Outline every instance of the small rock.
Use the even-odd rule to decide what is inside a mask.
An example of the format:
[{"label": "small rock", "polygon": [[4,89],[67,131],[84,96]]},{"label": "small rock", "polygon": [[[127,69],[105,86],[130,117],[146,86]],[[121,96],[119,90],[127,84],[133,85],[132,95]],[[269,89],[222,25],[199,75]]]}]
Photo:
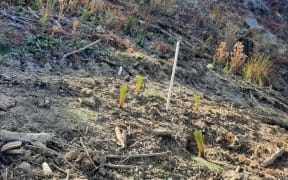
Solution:
[{"label": "small rock", "polygon": [[84,78],[81,80],[81,84],[82,83],[91,88],[94,88],[95,86],[95,82],[93,78]]},{"label": "small rock", "polygon": [[11,141],[13,142],[9,142],[2,146],[1,148],[1,152],[8,151],[8,150],[20,148],[22,145],[22,141]]},{"label": "small rock", "polygon": [[212,70],[214,67],[214,65],[210,63],[206,65],[206,68]]},{"label": "small rock", "polygon": [[3,110],[1,111],[6,111],[12,107],[14,107],[16,104],[15,100],[10,97],[4,95],[0,95],[0,103],[1,101],[0,106],[0,111]]},{"label": "small rock", "polygon": [[48,164],[49,163],[43,162],[42,164],[42,168],[44,175],[52,175],[53,172],[52,171]]},{"label": "small rock", "polygon": [[17,167],[28,172],[32,171],[31,170],[31,165],[30,164],[26,162],[23,162]]},{"label": "small rock", "polygon": [[89,98],[79,98],[78,101],[79,101],[81,105],[85,105],[91,107],[95,107],[96,105],[95,98],[93,97]]},{"label": "small rock", "polygon": [[89,97],[93,95],[93,89],[85,88],[83,88],[83,90],[82,88],[80,92],[81,96],[85,97]]},{"label": "small rock", "polygon": [[102,176],[106,176],[106,172],[104,168],[99,168],[98,173]]}]

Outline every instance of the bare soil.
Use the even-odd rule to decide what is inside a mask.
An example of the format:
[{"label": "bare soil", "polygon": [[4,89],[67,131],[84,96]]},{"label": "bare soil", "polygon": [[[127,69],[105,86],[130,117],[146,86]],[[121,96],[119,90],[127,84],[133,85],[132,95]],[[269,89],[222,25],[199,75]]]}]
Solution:
[{"label": "bare soil", "polygon": [[[107,40],[77,56],[68,58],[61,70],[58,61],[68,51],[66,35],[55,35],[56,38],[63,40],[61,47],[48,47],[39,53],[40,57],[23,54],[14,59],[10,57],[0,62],[0,111],[1,129],[17,132],[48,133],[53,134],[53,139],[46,144],[35,145],[36,142],[22,142],[21,153],[11,155],[4,151],[0,153],[0,167],[2,178],[17,179],[172,179],[287,179],[288,175],[288,96],[287,91],[280,88],[257,87],[242,80],[237,76],[226,74],[206,67],[212,61],[205,56],[188,57],[185,50],[180,55],[169,112],[165,108],[166,99],[172,66],[171,61],[153,55],[154,49],[147,46],[135,48],[137,52],[143,52],[144,57],[139,58],[117,54],[120,47]],[[33,34],[33,28],[23,25],[3,16],[0,23],[0,33],[11,35],[9,46],[13,49],[26,43],[26,37]],[[221,167],[219,170],[209,168],[193,159],[198,155],[197,146],[192,134],[196,129],[201,130],[204,136],[206,160]],[[119,127],[127,133],[127,141],[125,149],[118,145],[115,133],[115,127]],[[127,97],[123,108],[118,107],[119,89],[122,84],[128,85]],[[262,163],[281,148],[286,148],[285,152],[268,167],[263,167]],[[144,85],[139,95],[134,92],[136,74],[141,74],[144,78]],[[93,41],[104,35],[97,32],[95,36],[90,28],[82,27],[89,36],[82,42]],[[201,95],[200,108],[195,110],[193,95]],[[53,173],[44,174],[42,166],[43,162],[47,162]],[[278,64],[282,72],[287,74],[287,64]],[[83,95],[83,89],[93,91],[90,95]],[[145,154],[147,157],[133,157],[133,154]],[[154,153],[164,153],[163,156],[148,156]],[[0,140],[0,147],[8,143]],[[124,71],[117,75],[121,65]],[[152,31],[148,36],[157,37]],[[154,133],[159,131],[167,133],[163,134]]]}]

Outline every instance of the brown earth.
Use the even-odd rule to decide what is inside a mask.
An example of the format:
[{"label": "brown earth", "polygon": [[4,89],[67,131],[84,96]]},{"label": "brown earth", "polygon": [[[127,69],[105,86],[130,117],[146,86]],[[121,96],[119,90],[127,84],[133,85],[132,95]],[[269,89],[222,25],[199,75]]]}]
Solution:
[{"label": "brown earth", "polygon": [[[149,28],[143,47],[135,46],[133,37],[114,34],[100,28],[95,29],[83,25],[79,28],[81,43],[85,45],[102,37],[103,41],[92,48],[68,58],[64,63],[59,61],[63,55],[72,49],[68,40],[71,36],[61,32],[48,36],[60,40],[60,48],[42,36],[48,41],[47,45],[40,45],[34,42],[42,42],[42,38],[30,41],[28,37],[40,31],[33,21],[29,22],[34,26],[24,25],[1,14],[0,31],[12,51],[0,61],[0,111],[1,129],[17,132],[52,133],[54,138],[46,144],[41,144],[42,150],[35,142],[23,141],[18,155],[10,155],[4,151],[0,153],[0,166],[2,178],[13,179],[103,179],[236,179],[288,179],[288,155],[287,151],[288,137],[288,97],[286,86],[287,64],[283,61],[277,65],[283,75],[274,87],[257,87],[243,81],[239,77],[228,75],[206,67],[211,61],[208,48],[201,54],[193,52],[187,50],[187,43],[192,36],[185,34],[182,25],[199,24],[193,20],[182,24],[176,24],[174,17],[158,18],[158,24],[162,25],[160,29],[170,29],[184,36],[176,76],[173,94],[169,111],[165,109],[166,98],[172,66],[170,59],[174,56],[170,46],[155,43],[168,39],[153,26]],[[192,136],[195,129],[202,130],[205,142],[205,159],[222,167],[219,171],[195,161],[197,146]],[[118,145],[114,127],[119,127],[128,134],[125,149]],[[128,87],[127,98],[123,108],[118,107],[119,86],[125,83]],[[281,148],[287,149],[271,166],[265,167],[261,164]],[[137,74],[144,76],[145,85],[139,94],[134,93],[135,83],[134,79]],[[31,55],[16,51],[17,47],[31,47],[37,50]],[[47,162],[54,173],[45,175],[42,168],[43,162]],[[199,109],[195,110],[193,95],[202,95]],[[64,32],[68,32],[70,19],[62,21]],[[209,34],[214,32],[207,25],[199,30]],[[6,7],[7,12],[11,13],[15,12],[15,7]],[[133,157],[133,154],[145,154],[146,157]],[[164,156],[158,155],[151,157],[147,156],[163,152]],[[8,142],[0,140],[0,146],[2,147]],[[121,65],[123,69],[121,75],[117,75]],[[162,28],[167,24],[175,24],[175,26]],[[93,92],[85,95],[84,90]],[[138,54],[131,55],[131,49]],[[187,10],[183,16],[188,16]],[[127,52],[121,54],[119,50]]]}]

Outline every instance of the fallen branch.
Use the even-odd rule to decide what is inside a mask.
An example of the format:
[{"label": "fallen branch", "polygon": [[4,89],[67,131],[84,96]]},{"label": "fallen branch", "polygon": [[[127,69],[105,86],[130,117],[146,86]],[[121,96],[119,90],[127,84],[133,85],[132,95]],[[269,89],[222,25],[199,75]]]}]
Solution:
[{"label": "fallen branch", "polygon": [[24,148],[30,149],[34,150],[32,149],[39,149],[41,154],[46,156],[48,153],[48,155],[57,156],[62,159],[63,159],[63,161],[69,165],[72,169],[74,169],[79,170],[63,156],[59,153],[54,150],[49,148],[44,145],[40,145],[39,143],[35,143],[31,142],[32,145],[25,145]]},{"label": "fallen branch", "polygon": [[122,165],[108,164],[104,164],[104,166],[109,168],[124,169],[132,169],[137,167],[138,166],[126,165]]},{"label": "fallen branch", "polygon": [[12,20],[13,20],[22,24],[25,25],[29,24],[29,23],[25,21],[15,17],[16,16],[13,16],[9,14],[4,10],[0,10],[0,14],[1,14],[6,17],[7,17]]},{"label": "fallen branch", "polygon": [[91,162],[95,169],[99,169],[98,168],[89,154],[88,150],[83,142],[81,136],[80,138],[80,142],[83,147],[86,154],[88,158]]},{"label": "fallen branch", "polygon": [[13,132],[5,130],[0,130],[0,140],[3,141],[24,141],[28,142],[33,141],[39,141],[45,144],[46,144],[47,141],[51,141],[53,137],[51,134],[45,133],[23,133]]},{"label": "fallen branch", "polygon": [[145,154],[132,154],[124,156],[120,155],[106,155],[106,158],[115,159],[122,159],[124,160],[120,162],[123,162],[131,158],[142,158],[155,157],[159,157],[171,155],[171,152],[170,151],[166,151],[166,152],[155,153]]},{"label": "fallen branch", "polygon": [[64,62],[67,57],[82,51],[86,50],[88,48],[93,46],[101,41],[101,39],[98,39],[98,40],[85,46],[81,48],[68,53],[64,54],[61,59],[61,62]]},{"label": "fallen branch", "polygon": [[266,167],[274,163],[276,159],[284,154],[285,150],[284,146],[283,148],[280,149],[272,155],[269,159],[264,161],[264,162],[261,163],[261,166]]}]

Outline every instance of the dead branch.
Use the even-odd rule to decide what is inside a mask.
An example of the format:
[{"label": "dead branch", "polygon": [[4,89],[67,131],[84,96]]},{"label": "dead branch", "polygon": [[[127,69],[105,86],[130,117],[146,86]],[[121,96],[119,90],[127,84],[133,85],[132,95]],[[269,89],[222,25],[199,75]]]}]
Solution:
[{"label": "dead branch", "polygon": [[280,149],[272,155],[271,156],[270,158],[261,163],[261,166],[266,167],[274,163],[276,159],[284,154],[285,150],[284,146],[283,148]]},{"label": "dead branch", "polygon": [[120,155],[106,155],[106,158],[115,159],[125,159],[122,161],[126,160],[125,161],[131,158],[142,158],[155,157],[159,157],[171,155],[171,152],[170,151],[166,151],[166,152],[155,153],[145,154],[133,154],[124,156]]},{"label": "dead branch", "polygon": [[124,169],[132,169],[137,167],[138,166],[126,165],[122,165],[108,164],[104,164],[104,166],[109,168]]},{"label": "dead branch", "polygon": [[7,17],[12,20],[20,23],[24,25],[30,24],[29,23],[16,17],[11,15],[6,12],[6,10],[0,10],[0,14],[1,14],[6,17]]},{"label": "dead branch", "polygon": [[63,161],[69,165],[72,169],[76,169],[76,170],[78,169],[63,156],[59,153],[54,150],[49,148],[44,145],[40,145],[39,143],[35,143],[31,142],[32,145],[25,145],[24,147],[28,149],[36,149],[40,150],[40,153],[44,155],[52,155],[57,156],[62,159],[63,159]]},{"label": "dead branch", "polygon": [[67,57],[69,56],[85,50],[90,47],[91,47],[95,45],[101,41],[101,39],[98,39],[98,40],[91,43],[81,48],[68,53],[64,54],[61,59],[61,62],[64,62]]},{"label": "dead branch", "polygon": [[5,141],[24,141],[28,142],[33,141],[39,141],[45,144],[47,141],[51,141],[53,137],[51,134],[45,133],[23,133],[13,132],[5,130],[0,130],[0,140]]},{"label": "dead branch", "polygon": [[84,143],[83,142],[81,136],[80,138],[80,142],[82,146],[83,147],[86,154],[88,158],[91,162],[95,169],[97,169],[97,167],[93,160],[89,154],[89,153]]}]

